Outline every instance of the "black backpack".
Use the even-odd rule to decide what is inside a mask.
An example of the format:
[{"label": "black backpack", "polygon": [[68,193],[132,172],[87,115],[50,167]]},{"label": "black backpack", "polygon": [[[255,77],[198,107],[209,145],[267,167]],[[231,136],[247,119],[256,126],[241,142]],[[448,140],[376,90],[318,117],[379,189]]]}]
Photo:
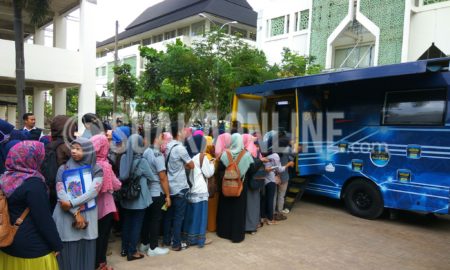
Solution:
[{"label": "black backpack", "polygon": [[56,149],[64,143],[64,140],[58,139],[59,140],[53,141],[45,146],[45,157],[43,162],[41,166],[41,172],[45,179],[45,181],[49,189],[49,193],[51,209],[53,211],[57,201],[56,190],[56,178],[57,172],[59,167],[57,161],[57,156]]}]

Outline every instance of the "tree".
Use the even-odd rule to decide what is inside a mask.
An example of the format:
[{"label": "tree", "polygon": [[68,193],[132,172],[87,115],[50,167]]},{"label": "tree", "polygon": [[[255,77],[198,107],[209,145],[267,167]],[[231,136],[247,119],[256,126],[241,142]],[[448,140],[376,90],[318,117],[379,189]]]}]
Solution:
[{"label": "tree", "polygon": [[79,89],[76,87],[72,87],[74,88],[68,88],[66,94],[66,112],[67,116],[73,116],[77,115],[78,111],[78,97]]},{"label": "tree", "polygon": [[285,47],[282,53],[282,60],[279,73],[279,77],[285,78],[286,77],[299,76],[310,75],[319,73],[322,69],[321,65],[314,64],[315,58],[314,56],[302,56],[292,52],[290,49]]},{"label": "tree", "polygon": [[129,116],[129,104],[128,104],[131,100],[135,98],[137,92],[138,86],[136,77],[131,73],[131,66],[128,64],[124,64],[113,68],[114,72],[117,76],[117,92],[118,96],[122,97],[123,103],[123,111]]},{"label": "tree", "polygon": [[103,98],[98,95],[96,95],[96,115],[100,118],[106,118],[112,115],[112,111],[111,109],[113,105],[113,101],[109,98],[105,97],[106,98]]},{"label": "tree", "polygon": [[24,96],[25,84],[25,70],[24,47],[24,40],[23,21],[22,12],[25,8],[30,13],[31,17],[30,21],[34,26],[41,24],[47,16],[49,9],[50,9],[49,0],[13,0],[14,20],[15,47],[16,59],[16,89],[18,112],[19,126],[23,126],[23,121],[22,116],[25,112],[25,100]]}]

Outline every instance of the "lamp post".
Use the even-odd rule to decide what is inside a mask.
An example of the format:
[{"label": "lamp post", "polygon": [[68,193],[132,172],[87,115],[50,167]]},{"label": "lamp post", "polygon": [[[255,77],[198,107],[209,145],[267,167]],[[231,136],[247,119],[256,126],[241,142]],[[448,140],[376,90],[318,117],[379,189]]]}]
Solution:
[{"label": "lamp post", "polygon": [[[216,61],[216,73],[212,81],[213,82],[212,87],[213,85],[214,99],[214,103],[216,114],[217,120],[217,124],[219,121],[219,104],[218,106],[219,93],[218,88],[216,82],[218,81],[219,71],[218,58]],[[217,36],[215,40],[216,46],[216,50],[219,55],[220,52],[220,36],[222,29],[227,25],[232,24],[236,24],[239,22],[235,21],[224,22],[216,31],[217,32]],[[210,26],[212,24],[217,26],[218,24],[213,21],[210,17],[203,13],[200,13],[199,16],[204,18],[208,20],[210,22]]]}]

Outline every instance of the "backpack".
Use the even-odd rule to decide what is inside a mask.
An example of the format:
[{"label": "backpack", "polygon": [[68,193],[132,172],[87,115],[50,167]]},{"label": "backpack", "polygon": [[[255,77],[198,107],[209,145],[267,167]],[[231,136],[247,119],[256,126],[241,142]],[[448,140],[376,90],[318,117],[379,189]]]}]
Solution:
[{"label": "backpack", "polygon": [[16,234],[19,227],[28,214],[30,210],[29,208],[26,208],[19,218],[15,221],[14,225],[11,225],[10,220],[8,209],[7,199],[4,193],[0,189],[0,247],[6,247],[12,244],[14,239],[15,234]]},{"label": "backpack", "polygon": [[64,142],[64,140],[59,139],[50,143],[45,146],[45,157],[40,169],[41,172],[45,179],[46,184],[49,190],[50,204],[52,210],[55,207],[57,198],[56,189],[56,178],[57,172],[59,168],[57,161],[57,154],[56,152],[59,146],[61,146]]},{"label": "backpack", "polygon": [[133,200],[138,199],[141,193],[141,189],[140,180],[142,175],[139,175],[135,173],[135,172],[139,166],[141,161],[142,161],[142,157],[138,162],[136,166],[132,168],[132,172],[128,179],[122,182],[122,184],[121,188],[119,192],[120,194],[120,198],[124,200]]},{"label": "backpack", "polygon": [[245,152],[244,150],[241,151],[236,160],[233,160],[230,150],[226,150],[227,158],[228,156],[229,163],[225,171],[222,182],[222,192],[225,197],[239,197],[243,189],[243,181],[240,176],[241,174],[238,165],[242,157],[244,156]]},{"label": "backpack", "polygon": [[216,179],[214,175],[209,178],[206,178],[202,170],[203,161],[205,157],[205,153],[200,153],[200,169],[205,180],[207,184],[209,196],[209,198],[215,197],[214,196],[217,191],[217,186]]}]

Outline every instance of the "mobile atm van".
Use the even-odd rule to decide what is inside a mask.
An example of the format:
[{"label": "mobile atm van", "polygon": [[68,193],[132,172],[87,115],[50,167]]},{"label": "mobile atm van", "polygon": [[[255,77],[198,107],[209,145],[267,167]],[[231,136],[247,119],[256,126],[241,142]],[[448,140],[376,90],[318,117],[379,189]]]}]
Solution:
[{"label": "mobile atm van", "polygon": [[449,58],[436,59],[305,76],[268,81],[262,84],[237,89],[233,106],[233,117],[249,128],[270,130],[274,128],[272,123],[278,121],[278,125],[291,133],[299,143],[297,175],[309,179],[306,192],[344,200],[349,212],[358,217],[374,219],[380,216],[385,208],[400,209],[432,213],[449,214],[450,179],[450,121],[449,104],[450,85]]}]

